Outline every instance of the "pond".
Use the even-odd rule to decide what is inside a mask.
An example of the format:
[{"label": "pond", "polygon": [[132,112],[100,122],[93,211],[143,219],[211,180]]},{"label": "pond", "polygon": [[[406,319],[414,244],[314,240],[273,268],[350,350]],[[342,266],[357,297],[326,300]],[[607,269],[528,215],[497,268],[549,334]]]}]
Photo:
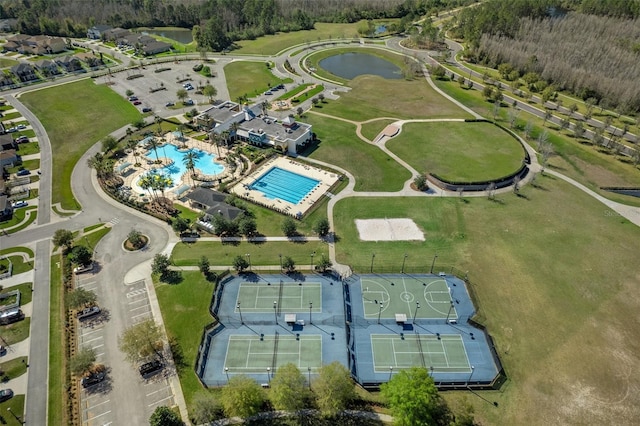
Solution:
[{"label": "pond", "polygon": [[361,53],[345,53],[328,57],[319,61],[319,66],[337,76],[347,79],[352,79],[360,75],[376,75],[388,79],[399,79],[403,78],[402,70],[394,64],[386,60],[373,55]]},{"label": "pond", "polygon": [[158,30],[151,29],[144,30],[143,34],[144,33],[158,35],[171,39],[183,44],[188,44],[192,42],[193,38],[192,31],[188,29],[174,28],[170,29],[166,29]]}]

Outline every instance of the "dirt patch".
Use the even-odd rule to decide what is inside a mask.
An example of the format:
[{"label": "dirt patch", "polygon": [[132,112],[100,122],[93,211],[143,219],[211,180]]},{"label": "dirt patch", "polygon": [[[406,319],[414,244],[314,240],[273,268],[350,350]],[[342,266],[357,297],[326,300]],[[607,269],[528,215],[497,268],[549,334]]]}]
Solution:
[{"label": "dirt patch", "polygon": [[408,241],[412,240],[425,241],[424,233],[418,227],[413,220],[406,218],[400,218],[386,219],[356,219],[355,221],[361,241]]}]

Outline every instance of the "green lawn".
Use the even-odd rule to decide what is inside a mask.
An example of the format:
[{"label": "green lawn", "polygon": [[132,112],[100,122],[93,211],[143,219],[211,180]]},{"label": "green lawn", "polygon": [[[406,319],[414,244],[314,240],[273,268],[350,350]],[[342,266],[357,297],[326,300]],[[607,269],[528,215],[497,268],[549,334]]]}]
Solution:
[{"label": "green lawn", "polygon": [[50,301],[49,356],[48,393],[48,425],[60,425],[65,424],[66,414],[65,400],[64,398],[65,392],[60,392],[67,384],[67,376],[65,366],[66,361],[65,356],[65,329],[64,292],[62,280],[61,255],[55,255],[51,257],[50,266],[51,270],[50,275]]},{"label": "green lawn", "polygon": [[378,148],[360,140],[355,134],[355,126],[345,122],[320,116],[311,112],[306,114],[305,121],[312,125],[320,141],[318,147],[310,153],[304,153],[310,157],[331,163],[350,171],[356,178],[355,191],[397,191],[402,189],[404,182],[411,178],[411,173]]},{"label": "green lawn", "polygon": [[15,358],[9,361],[0,363],[0,371],[4,373],[3,376],[3,380],[5,377],[10,380],[18,377],[27,372],[27,356],[23,356],[21,357]]},{"label": "green lawn", "polygon": [[8,258],[12,262],[13,266],[12,274],[15,275],[31,270],[33,267],[32,263],[28,261],[25,262],[21,255],[9,255]]},{"label": "green lawn", "polygon": [[215,285],[208,281],[197,271],[183,271],[182,275],[184,279],[180,284],[172,285],[155,282],[155,289],[161,309],[165,328],[170,338],[174,338],[181,350],[183,364],[178,369],[183,394],[189,406],[194,395],[203,388],[194,371],[194,367],[198,349],[204,327],[213,321],[213,317],[209,313],[209,306]]},{"label": "green lawn", "polygon": [[0,332],[3,338],[7,345],[11,345],[22,341],[29,336],[30,324],[30,318],[26,316],[23,320],[16,322],[12,324],[0,326]]},{"label": "green lawn", "polygon": [[88,233],[104,226],[104,224],[102,223],[98,223],[84,228],[82,232],[84,233]]},{"label": "green lawn", "polygon": [[[24,419],[25,401],[25,394],[20,394],[18,395],[14,395],[14,397],[7,401],[0,403],[0,413],[4,420],[4,425],[9,426],[22,426],[22,420]],[[10,408],[12,413],[14,413],[18,416],[19,420],[14,417],[8,410]]]},{"label": "green lawn", "polygon": [[302,84],[295,87],[291,90],[276,98],[276,100],[285,100],[291,98],[305,90],[313,84],[309,83],[305,83],[307,84]]},{"label": "green lawn", "polygon": [[245,256],[249,253],[252,266],[279,265],[279,253],[283,256],[289,256],[295,261],[296,265],[308,268],[311,253],[316,252],[316,261],[323,254],[328,257],[328,246],[322,241],[294,242],[277,242],[257,243],[242,242],[238,244],[233,244],[209,241],[193,243],[178,243],[173,250],[172,259],[177,266],[197,265],[203,255],[208,257],[212,265],[232,267],[232,263],[236,256]]},{"label": "green lawn", "polygon": [[0,68],[7,68],[18,64],[19,62],[15,60],[6,58],[0,58]]},{"label": "green lawn", "polygon": [[[37,217],[37,208],[33,207],[27,207],[14,210],[12,218],[10,220],[0,223],[0,229],[7,229],[15,226],[21,223],[22,224],[18,227],[6,232],[13,233],[20,231],[25,228],[35,221]],[[28,210],[30,213],[29,218],[24,222]]]},{"label": "green lawn", "polygon": [[39,153],[40,151],[39,143],[37,142],[26,142],[28,143],[23,143],[19,145],[19,152],[18,150],[19,155],[23,156],[28,155]]},{"label": "green lawn", "polygon": [[315,29],[311,30],[285,33],[279,33],[275,35],[269,35],[252,40],[240,41],[236,43],[240,48],[232,53],[247,54],[274,55],[284,49],[294,46],[322,40],[357,37],[357,29],[358,23],[343,24],[333,23],[315,23]]},{"label": "green lawn", "polygon": [[29,283],[23,283],[13,286],[4,289],[0,291],[0,293],[6,293],[11,291],[18,290],[21,292],[21,305],[26,305],[32,301],[32,283],[28,282]]},{"label": "green lawn", "polygon": [[21,252],[26,253],[31,259],[34,255],[33,251],[30,248],[22,246],[14,246],[16,247],[11,247],[3,249],[0,250],[0,256],[16,252]]},{"label": "green lawn", "polygon": [[387,148],[406,161],[419,172],[432,173],[449,181],[460,182],[475,182],[501,178],[517,171],[522,165],[525,152],[520,143],[512,136],[494,124],[483,122],[433,122],[429,123],[408,123],[403,126],[401,133],[386,144]]},{"label": "green lawn", "polygon": [[246,96],[250,98],[266,91],[271,87],[281,84],[291,83],[292,79],[282,79],[276,78],[272,72],[266,67],[267,62],[235,61],[224,67],[230,99],[234,100],[242,96]]},{"label": "green lawn", "polygon": [[15,173],[22,168],[30,170],[35,170],[40,168],[40,160],[38,159],[29,159],[31,160],[26,160],[21,163],[20,165],[10,168],[7,169],[7,172],[11,173]]},{"label": "green lawn", "polygon": [[373,141],[382,130],[388,125],[396,121],[397,120],[385,119],[381,119],[366,123],[361,125],[361,131],[362,135],[371,141]]},{"label": "green lawn", "polygon": [[36,114],[46,129],[51,141],[53,156],[53,169],[57,171],[53,176],[53,203],[60,202],[63,209],[73,210],[81,208],[71,193],[70,180],[73,168],[81,156],[87,149],[113,131],[140,118],[140,113],[136,108],[107,86],[94,84],[93,80],[87,79],[68,84],[65,84],[23,94],[21,100],[28,108]]}]

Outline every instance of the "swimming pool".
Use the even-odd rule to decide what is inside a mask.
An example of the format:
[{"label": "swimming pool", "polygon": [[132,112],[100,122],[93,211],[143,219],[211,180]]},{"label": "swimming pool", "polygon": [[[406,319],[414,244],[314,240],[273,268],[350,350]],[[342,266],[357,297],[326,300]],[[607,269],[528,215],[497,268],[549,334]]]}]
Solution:
[{"label": "swimming pool", "polygon": [[[215,156],[207,153],[198,149],[180,150],[174,145],[167,144],[157,149],[157,153],[159,157],[166,157],[172,160],[174,163],[159,170],[163,174],[170,176],[175,186],[181,182],[181,177],[187,170],[184,164],[184,157],[186,153],[192,151],[198,155],[195,161],[195,168],[203,174],[213,176],[221,173],[225,168],[221,165],[215,162]],[[152,160],[156,160],[156,155],[153,149],[146,154],[146,158]]]},{"label": "swimming pool", "polygon": [[296,205],[315,188],[321,181],[311,178],[274,166],[267,171],[262,175],[253,183],[249,185],[249,189],[256,190],[264,194],[267,198],[272,199],[278,198]]}]

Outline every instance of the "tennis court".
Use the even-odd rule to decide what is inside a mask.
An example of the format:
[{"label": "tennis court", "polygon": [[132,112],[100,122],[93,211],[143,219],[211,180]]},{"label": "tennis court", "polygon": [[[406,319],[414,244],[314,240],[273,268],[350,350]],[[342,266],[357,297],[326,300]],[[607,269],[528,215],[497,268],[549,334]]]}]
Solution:
[{"label": "tennis court", "polygon": [[412,318],[433,319],[446,318],[453,321],[458,318],[454,301],[454,291],[448,284],[446,279],[442,277],[434,277],[419,279],[404,275],[399,277],[386,278],[369,276],[361,279],[362,296],[365,319],[378,318],[395,318],[395,314],[404,314],[408,319]]},{"label": "tennis court", "polygon": [[322,335],[284,335],[276,332],[276,334],[260,336],[256,335],[230,335],[224,365],[225,371],[228,367],[228,373],[263,373],[267,371],[275,372],[279,366],[289,363],[296,365],[302,371],[306,371],[309,367],[313,372],[322,366]]},{"label": "tennis court", "polygon": [[452,373],[464,373],[472,371],[461,335],[429,335],[413,333],[406,335],[372,334],[371,338],[374,366],[374,372],[389,372],[392,366],[393,370],[400,369],[406,369],[416,366],[424,366],[433,373],[447,372]]},{"label": "tennis court", "polygon": [[238,293],[235,312],[238,313],[238,304],[240,304],[240,308],[243,313],[260,313],[273,312],[275,301],[278,312],[296,313],[299,312],[309,312],[309,304],[312,303],[312,311],[317,313],[322,312],[322,288],[320,282],[306,282],[302,284],[295,282],[283,282],[282,280],[278,283],[274,283],[269,285],[263,283],[259,284],[246,282],[241,283]]}]

